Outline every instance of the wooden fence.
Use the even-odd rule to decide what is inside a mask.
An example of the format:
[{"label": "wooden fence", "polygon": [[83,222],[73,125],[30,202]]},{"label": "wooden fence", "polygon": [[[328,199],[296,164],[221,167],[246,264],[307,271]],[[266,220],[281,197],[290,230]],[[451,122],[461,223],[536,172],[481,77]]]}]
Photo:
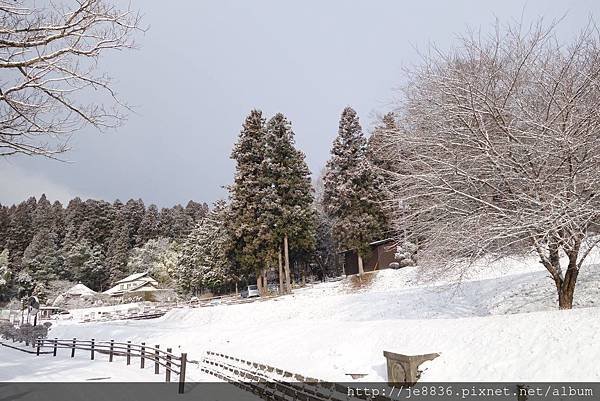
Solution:
[{"label": "wooden fence", "polygon": [[[142,342],[141,344],[134,344],[129,341],[125,343],[119,342],[111,341],[83,340],[75,338],[71,339],[40,339],[36,340],[35,347],[37,355],[51,353],[56,357],[58,349],[66,349],[70,350],[70,355],[73,359],[77,351],[89,353],[90,359],[94,360],[97,354],[101,354],[108,355],[108,361],[113,362],[115,357],[124,355],[127,365],[131,365],[132,358],[139,358],[139,368],[144,369],[147,361],[154,364],[154,374],[160,374],[160,366],[164,367],[165,373],[165,382],[171,382],[171,374],[177,374],[179,383],[178,393],[184,393],[187,361],[187,354],[182,352],[180,356],[173,354],[171,348],[161,349],[159,345],[149,346]],[[50,348],[52,351],[41,351],[42,348]]]},{"label": "wooden fence", "polygon": [[368,398],[364,395],[348,396],[348,387],[338,383],[328,382],[279,369],[268,365],[248,361],[219,353],[208,351],[206,355],[202,360],[202,371],[223,380],[231,383],[245,390],[250,391],[263,399],[281,401],[299,400],[304,401],[346,401],[350,399],[357,399],[379,401],[390,401],[390,399],[380,395]]}]

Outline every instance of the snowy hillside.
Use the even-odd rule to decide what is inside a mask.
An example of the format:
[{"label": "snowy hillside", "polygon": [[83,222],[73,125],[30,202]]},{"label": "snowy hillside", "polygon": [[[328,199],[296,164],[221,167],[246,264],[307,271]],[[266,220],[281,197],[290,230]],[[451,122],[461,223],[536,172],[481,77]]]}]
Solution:
[{"label": "snowy hillside", "polygon": [[[386,379],[384,350],[408,354],[440,352],[441,356],[428,364],[422,379],[443,381],[550,380],[591,381],[600,380],[600,346],[600,270],[597,264],[584,266],[576,292],[576,310],[558,312],[551,280],[534,259],[497,262],[481,267],[458,287],[441,279],[427,286],[418,268],[387,270],[368,275],[359,282],[354,278],[320,284],[298,290],[292,295],[248,304],[226,305],[195,309],[176,309],[157,320],[92,323],[60,322],[51,330],[50,337],[128,340],[172,346],[175,352],[186,350],[192,359],[199,360],[206,350],[218,351],[323,379],[348,380],[348,373],[368,374],[363,380],[378,381]],[[190,379],[207,380],[196,368],[189,371]]]}]

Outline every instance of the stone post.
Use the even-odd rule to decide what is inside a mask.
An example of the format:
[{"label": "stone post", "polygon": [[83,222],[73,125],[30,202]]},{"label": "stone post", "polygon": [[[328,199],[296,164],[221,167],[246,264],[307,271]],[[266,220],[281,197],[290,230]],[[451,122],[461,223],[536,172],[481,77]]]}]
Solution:
[{"label": "stone post", "polygon": [[388,383],[393,384],[402,384],[413,385],[418,381],[421,371],[418,370],[419,365],[426,361],[432,360],[438,357],[439,353],[435,353],[420,355],[412,355],[412,356],[394,353],[385,350],[383,353],[387,361],[387,367]]}]

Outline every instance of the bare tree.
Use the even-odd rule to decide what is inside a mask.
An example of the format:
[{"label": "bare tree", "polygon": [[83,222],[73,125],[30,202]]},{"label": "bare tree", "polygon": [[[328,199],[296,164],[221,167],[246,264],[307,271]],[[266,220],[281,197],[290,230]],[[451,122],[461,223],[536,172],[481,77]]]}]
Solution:
[{"label": "bare tree", "polygon": [[87,124],[102,129],[117,126],[123,119],[126,106],[120,102],[108,76],[98,71],[98,63],[102,55],[111,50],[121,50],[134,47],[133,32],[140,29],[140,15],[128,9],[121,10],[106,0],[61,0],[57,2],[25,0],[0,0],[0,156],[19,154],[52,156],[68,150],[68,141],[71,134]]},{"label": "bare tree", "polygon": [[592,22],[569,44],[560,43],[555,34],[557,24],[545,25],[541,22],[527,27],[521,25],[497,26],[492,35],[471,33],[461,38],[459,47],[447,53],[432,48],[421,66],[410,72],[396,111],[399,128],[385,133],[390,150],[402,156],[402,168],[395,171],[391,187],[397,202],[405,206],[396,223],[401,227],[408,227],[409,236],[418,239],[425,259],[445,267],[457,261],[466,265],[484,255],[505,255],[535,250],[555,283],[560,309],[571,309],[578,272],[590,251],[598,244],[598,238],[589,234],[590,225],[598,220],[600,212],[600,69],[599,34]]}]

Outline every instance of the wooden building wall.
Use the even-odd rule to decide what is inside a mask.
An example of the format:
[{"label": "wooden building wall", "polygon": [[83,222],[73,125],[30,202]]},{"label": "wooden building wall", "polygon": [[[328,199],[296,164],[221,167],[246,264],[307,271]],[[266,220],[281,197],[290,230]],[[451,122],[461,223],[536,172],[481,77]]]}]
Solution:
[{"label": "wooden building wall", "polygon": [[[367,256],[363,258],[363,268],[365,272],[389,268],[390,263],[394,262],[395,248],[392,242],[388,242],[371,247],[371,250]],[[344,252],[344,271],[346,275],[358,274],[358,261],[357,252],[354,250]]]}]

